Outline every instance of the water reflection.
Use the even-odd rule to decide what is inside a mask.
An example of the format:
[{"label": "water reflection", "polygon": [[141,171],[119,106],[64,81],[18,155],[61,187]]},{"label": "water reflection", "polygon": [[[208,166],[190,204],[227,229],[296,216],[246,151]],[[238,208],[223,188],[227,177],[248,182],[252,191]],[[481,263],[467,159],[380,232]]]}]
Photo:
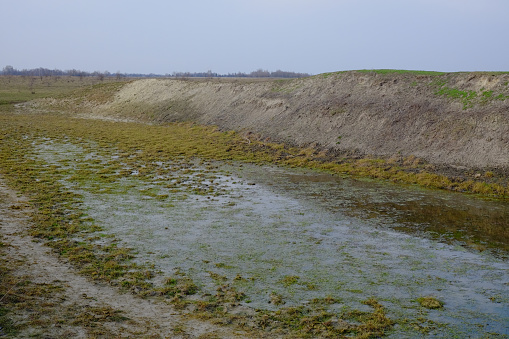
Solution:
[{"label": "water reflection", "polygon": [[[509,201],[483,200],[477,197],[457,193],[423,189],[414,187],[362,180],[344,179],[334,175],[312,172],[289,171],[276,168],[263,168],[270,174],[263,176],[264,183],[291,194],[297,195],[301,198],[313,199],[332,211],[366,220],[372,220],[375,225],[387,227],[410,234],[430,237],[450,244],[454,243],[480,251],[489,250],[498,257],[509,258]],[[259,168],[244,166],[243,174],[245,178],[253,177],[260,181]]]}]

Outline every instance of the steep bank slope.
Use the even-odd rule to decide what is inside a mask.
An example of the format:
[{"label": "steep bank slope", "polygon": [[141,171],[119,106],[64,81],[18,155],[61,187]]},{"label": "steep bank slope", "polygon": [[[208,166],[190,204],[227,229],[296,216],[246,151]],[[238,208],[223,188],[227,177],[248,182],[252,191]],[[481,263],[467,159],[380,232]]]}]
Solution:
[{"label": "steep bank slope", "polygon": [[324,74],[305,79],[252,81],[244,80],[190,80],[160,79],[138,80],[124,86],[109,103],[94,106],[86,105],[80,111],[122,118],[162,122],[191,120],[199,123],[216,125],[223,129],[254,133],[260,137],[301,146],[312,146],[328,149],[339,156],[373,156],[393,159],[415,156],[435,165],[442,165],[464,169],[483,168],[507,174],[509,167],[509,74],[469,73],[443,74],[420,72],[394,73],[354,71]]}]

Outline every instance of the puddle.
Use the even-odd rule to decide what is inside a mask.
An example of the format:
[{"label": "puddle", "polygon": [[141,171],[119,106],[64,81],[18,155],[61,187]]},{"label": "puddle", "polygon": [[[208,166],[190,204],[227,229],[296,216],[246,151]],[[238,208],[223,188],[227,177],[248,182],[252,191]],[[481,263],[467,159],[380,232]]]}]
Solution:
[{"label": "puddle", "polygon": [[[248,297],[243,303],[255,308],[274,309],[280,307],[269,303],[272,292],[280,295],[287,306],[306,304],[316,298],[332,297],[340,302],[329,306],[331,310],[360,309],[362,300],[374,295],[387,309],[389,316],[396,319],[425,317],[435,322],[438,329],[430,335],[476,337],[492,333],[509,335],[509,264],[507,260],[509,204],[451,193],[339,178],[323,174],[265,166],[206,163],[183,163],[176,161],[153,163],[158,173],[148,182],[132,175],[102,185],[110,191],[103,193],[84,182],[66,181],[67,186],[83,196],[83,205],[89,215],[109,233],[122,240],[124,246],[136,248],[138,261],[152,263],[166,276],[172,276],[177,269],[186,273],[205,291],[211,293],[221,283],[217,277],[224,277]],[[126,164],[122,158],[108,158],[79,148],[47,142],[39,148],[40,156],[69,170],[77,165],[61,157],[107,163],[118,161],[123,169],[135,174],[143,164]],[[446,304],[441,310],[427,310],[420,307],[415,299],[425,296],[434,296]],[[406,335],[407,329],[399,325],[390,335],[396,338]]]}]

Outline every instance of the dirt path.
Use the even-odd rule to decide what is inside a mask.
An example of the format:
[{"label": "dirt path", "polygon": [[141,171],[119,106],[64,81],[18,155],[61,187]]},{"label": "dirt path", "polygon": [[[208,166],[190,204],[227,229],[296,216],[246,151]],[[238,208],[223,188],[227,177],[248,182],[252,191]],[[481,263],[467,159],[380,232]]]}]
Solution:
[{"label": "dirt path", "polygon": [[[92,282],[80,275],[68,263],[52,254],[50,249],[26,234],[30,221],[30,207],[26,201],[6,185],[0,176],[0,240],[5,246],[1,263],[9,268],[12,284],[6,293],[0,293],[0,306],[15,309],[8,314],[17,325],[23,325],[18,337],[71,337],[78,338],[101,337],[144,337],[156,338],[163,337],[180,338],[211,337],[229,338],[248,337],[247,333],[236,332],[228,328],[224,328],[177,313],[173,307],[161,301],[143,299],[127,294],[121,294],[110,286]],[[9,284],[9,279],[1,275],[0,284]],[[6,334],[0,326],[0,337]],[[51,293],[41,293],[50,289]]]}]

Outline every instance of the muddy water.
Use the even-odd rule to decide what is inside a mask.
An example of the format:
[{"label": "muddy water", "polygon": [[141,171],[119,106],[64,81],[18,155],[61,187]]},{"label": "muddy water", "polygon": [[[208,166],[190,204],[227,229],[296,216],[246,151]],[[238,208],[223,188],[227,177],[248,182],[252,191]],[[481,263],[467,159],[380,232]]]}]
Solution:
[{"label": "muddy water", "polygon": [[[489,333],[509,335],[509,264],[507,258],[509,204],[455,194],[334,177],[330,175],[264,166],[229,164],[215,164],[219,168],[205,180],[193,182],[193,176],[208,176],[207,171],[197,165],[192,174],[187,176],[191,186],[215,187],[211,194],[196,194],[191,190],[174,190],[165,185],[175,179],[162,175],[149,182],[140,180],[134,175],[110,184],[114,189],[106,193],[91,189],[85,184],[67,183],[69,187],[83,195],[87,211],[108,233],[116,235],[125,245],[137,249],[137,261],[152,263],[166,276],[172,276],[178,270],[185,272],[206,292],[213,292],[219,283],[217,276],[222,276],[249,297],[242,303],[255,308],[273,309],[309,303],[314,299],[330,296],[340,301],[329,306],[333,310],[363,309],[361,301],[374,295],[386,308],[393,319],[428,319],[422,325],[435,327],[428,335],[443,337],[480,337]],[[428,310],[420,307],[416,299],[425,296],[434,296],[445,303],[444,309]],[[53,152],[61,154],[62,146],[46,145],[40,152],[49,162]],[[397,326],[390,336],[397,337],[416,334],[403,325]],[[281,296],[285,304],[280,306],[269,303],[273,293]],[[67,155],[73,151],[67,146]],[[148,196],[147,191],[157,192]],[[160,163],[161,167],[172,165]]]}]

